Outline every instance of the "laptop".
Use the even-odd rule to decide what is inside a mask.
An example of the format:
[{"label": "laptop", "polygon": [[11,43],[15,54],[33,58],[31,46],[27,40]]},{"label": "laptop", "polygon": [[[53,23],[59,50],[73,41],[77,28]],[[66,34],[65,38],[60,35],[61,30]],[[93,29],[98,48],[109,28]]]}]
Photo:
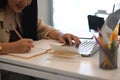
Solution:
[{"label": "laptop", "polygon": [[[97,51],[99,51],[100,48],[99,47],[95,40],[96,39],[91,39],[91,38],[83,40],[81,44],[76,48],[72,46],[71,47],[69,46],[59,46],[53,45],[51,46],[53,50],[53,51],[58,52],[56,51],[61,52],[59,55],[64,56],[65,56],[67,52],[70,53],[77,53],[78,55],[78,53],[85,57],[93,56]],[[110,36],[112,33],[114,29],[117,24],[120,24],[120,10],[119,10],[115,12],[114,12],[108,16],[108,17],[104,23],[101,29],[101,33],[102,35],[105,39],[105,41],[109,41]],[[64,52],[63,55],[60,54],[63,52]],[[68,55],[67,56],[68,58]],[[73,55],[72,56],[73,58]],[[76,55],[75,56],[76,58]]]},{"label": "laptop", "polygon": [[[105,39],[106,42],[109,41],[110,36],[112,33],[114,29],[117,24],[120,24],[120,9],[118,10],[115,12],[114,12],[108,16],[108,17],[104,23],[104,24],[101,29],[101,33]],[[78,50],[81,55],[85,57],[91,56],[94,55],[98,50],[99,52],[99,46],[97,45],[95,40],[93,39],[87,39],[79,45]]]},{"label": "laptop", "polygon": [[83,41],[81,41],[81,43],[78,47],[78,51],[83,57],[87,57],[92,56],[99,50],[99,46],[97,45],[95,40],[93,39],[87,39]]}]

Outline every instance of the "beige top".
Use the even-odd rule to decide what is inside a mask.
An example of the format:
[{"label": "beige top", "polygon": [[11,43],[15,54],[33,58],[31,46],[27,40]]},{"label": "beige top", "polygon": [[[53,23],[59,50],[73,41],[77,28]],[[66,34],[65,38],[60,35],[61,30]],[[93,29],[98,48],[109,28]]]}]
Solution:
[{"label": "beige top", "polygon": [[[38,22],[37,31],[38,35],[37,33],[38,39],[45,38],[50,38],[46,36],[48,35],[47,34],[52,31],[54,30],[56,29],[54,29],[50,26],[46,24],[39,18],[38,17]],[[9,41],[10,34],[8,30],[7,31],[6,27],[1,28],[3,27],[1,26],[3,22],[4,24],[4,14],[3,9],[0,9],[0,43],[7,42]],[[21,31],[20,18],[17,14],[16,19],[16,21],[18,26],[20,29]]]}]

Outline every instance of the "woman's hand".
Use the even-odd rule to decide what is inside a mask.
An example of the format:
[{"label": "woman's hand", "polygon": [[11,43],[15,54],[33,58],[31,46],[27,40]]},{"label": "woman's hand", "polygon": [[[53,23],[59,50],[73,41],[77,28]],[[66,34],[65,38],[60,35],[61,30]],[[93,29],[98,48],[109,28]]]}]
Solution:
[{"label": "woman's hand", "polygon": [[76,46],[77,46],[81,43],[78,37],[71,34],[65,33],[67,34],[63,34],[57,39],[64,44],[66,44],[73,45],[73,41],[74,41]]},{"label": "woman's hand", "polygon": [[33,41],[32,39],[22,39],[20,40],[19,40],[10,44],[12,45],[11,48],[12,51],[10,52],[17,53],[24,53],[30,51],[33,46],[34,48]]},{"label": "woman's hand", "polygon": [[81,43],[78,37],[72,34],[67,33],[63,34],[62,32],[55,30],[53,30],[49,32],[47,36],[53,39],[57,40],[65,45],[67,44],[72,45],[73,45],[73,41],[76,46],[77,46]]}]

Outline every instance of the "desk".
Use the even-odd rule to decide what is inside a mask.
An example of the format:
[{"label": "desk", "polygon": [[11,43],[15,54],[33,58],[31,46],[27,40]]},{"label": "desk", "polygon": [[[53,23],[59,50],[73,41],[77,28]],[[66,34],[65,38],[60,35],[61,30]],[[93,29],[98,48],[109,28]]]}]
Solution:
[{"label": "desk", "polygon": [[[98,54],[93,55],[95,56],[89,57],[81,57],[79,60],[75,61],[71,61],[55,60],[57,61],[48,59],[50,56],[48,54],[44,54],[44,55],[39,56],[29,59],[24,59],[11,56],[5,55],[0,56],[0,69],[11,71],[23,74],[29,75],[35,77],[47,79],[52,80],[107,80],[119,80],[120,78],[120,59],[118,59],[118,69],[112,70],[103,70],[99,68],[99,58]],[[119,50],[120,52],[120,49]],[[120,58],[120,55],[119,56]]]}]

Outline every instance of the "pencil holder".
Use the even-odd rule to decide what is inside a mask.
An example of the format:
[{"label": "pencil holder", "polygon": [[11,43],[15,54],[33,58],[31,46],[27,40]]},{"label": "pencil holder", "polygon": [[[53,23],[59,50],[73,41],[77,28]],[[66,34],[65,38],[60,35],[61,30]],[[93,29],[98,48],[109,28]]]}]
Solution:
[{"label": "pencil holder", "polygon": [[101,50],[100,50],[99,54],[100,52],[100,55],[99,58],[100,56],[99,61],[100,61],[99,64],[100,62],[99,66],[100,68],[108,70],[115,69],[117,69],[117,64],[118,66],[117,62],[118,52],[118,48],[113,51]]}]

